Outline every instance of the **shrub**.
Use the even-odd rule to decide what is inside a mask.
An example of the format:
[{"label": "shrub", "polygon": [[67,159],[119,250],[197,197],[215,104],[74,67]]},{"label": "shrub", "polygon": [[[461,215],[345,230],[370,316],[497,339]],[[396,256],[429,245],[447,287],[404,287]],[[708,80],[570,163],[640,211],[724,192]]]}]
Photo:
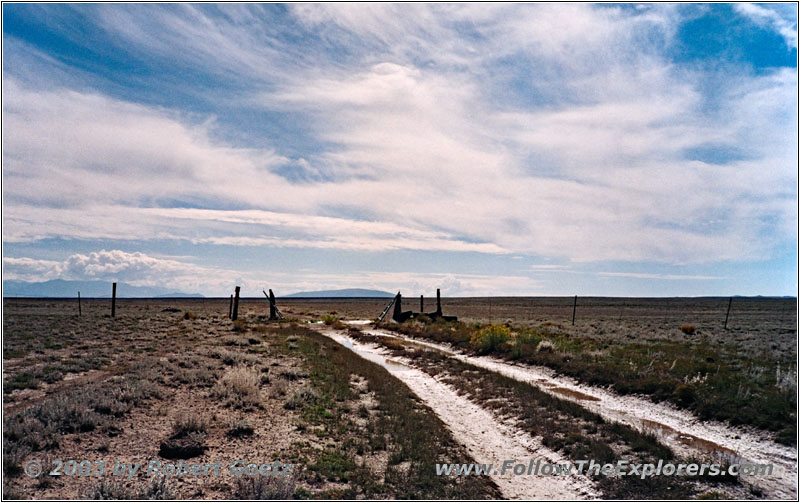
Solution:
[{"label": "shrub", "polygon": [[212,389],[212,396],[226,400],[225,405],[234,407],[247,409],[259,406],[261,402],[260,393],[260,374],[255,370],[251,368],[243,366],[238,366],[229,370],[223,375],[221,379]]},{"label": "shrub", "polygon": [[233,422],[227,434],[231,437],[236,437],[251,436],[254,432],[254,428],[246,418],[240,418]]},{"label": "shrub", "polygon": [[470,343],[472,347],[483,353],[489,353],[498,351],[502,345],[511,340],[511,330],[507,327],[503,325],[491,325],[476,332],[470,339]]},{"label": "shrub", "polygon": [[190,433],[197,432],[202,433],[206,431],[208,427],[208,422],[206,418],[196,413],[191,412],[178,415],[173,421],[173,432],[174,436],[179,437],[187,435]]},{"label": "shrub", "polygon": [[233,322],[233,325],[232,330],[236,332],[246,332],[249,328],[246,321],[242,319],[238,319]]},{"label": "shrub", "polygon": [[547,352],[551,353],[555,351],[555,346],[551,341],[547,340],[541,340],[537,346],[537,352]]},{"label": "shrub", "polygon": [[339,321],[339,317],[337,316],[333,313],[329,314],[327,314],[322,316],[322,321],[323,321],[325,325],[332,325],[338,321]]},{"label": "shrub", "polygon": [[680,330],[684,333],[688,335],[691,335],[695,333],[696,329],[697,328],[693,325],[685,324],[680,327]]},{"label": "shrub", "polygon": [[198,317],[195,314],[189,311],[185,311],[187,312],[184,312],[183,319],[186,320],[194,320]]},{"label": "shrub", "polygon": [[696,401],[696,390],[694,386],[685,384],[678,384],[673,392],[673,396],[677,403],[685,407],[690,405]]},{"label": "shrub", "polygon": [[127,487],[123,481],[104,479],[85,493],[82,497],[89,500],[143,500],[147,499],[158,500],[173,500],[179,497],[168,484],[165,476],[161,476],[153,479],[152,481],[138,483],[132,487]]},{"label": "shrub", "polygon": [[315,392],[311,389],[305,389],[296,393],[284,403],[284,408],[288,410],[294,410],[302,407],[306,403],[310,403],[316,400],[317,396]]},{"label": "shrub", "polygon": [[248,476],[238,477],[235,484],[234,495],[235,499],[250,500],[287,500],[293,498],[296,483],[294,478],[290,476],[260,476]]}]

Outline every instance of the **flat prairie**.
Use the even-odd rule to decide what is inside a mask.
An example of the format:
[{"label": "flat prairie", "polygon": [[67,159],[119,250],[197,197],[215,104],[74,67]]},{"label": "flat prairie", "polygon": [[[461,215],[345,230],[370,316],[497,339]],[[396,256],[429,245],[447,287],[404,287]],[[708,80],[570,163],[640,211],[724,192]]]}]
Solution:
[{"label": "flat prairie", "polygon": [[[796,475],[797,299],[733,298],[725,327],[729,299],[513,298],[442,298],[443,313],[459,317],[457,324],[420,319],[368,329],[365,320],[375,320],[389,299],[277,299],[285,321],[269,321],[266,299],[242,298],[236,323],[228,319],[229,299],[119,299],[112,319],[109,299],[83,299],[79,317],[77,299],[3,299],[3,494],[6,499],[171,499],[366,498],[370,499],[677,498],[698,497],[755,498],[796,497],[797,488],[790,478],[763,483],[753,478],[669,480],[662,477],[645,486],[633,480],[576,478],[556,486],[543,480],[522,482],[495,476],[437,477],[434,464],[499,462],[503,448],[553,460],[588,456],[686,460],[728,453],[727,464],[762,449],[767,459],[792,459]],[[644,415],[631,425],[601,407],[616,400],[674,412],[678,424]],[[205,476],[146,471],[149,462],[223,467]],[[239,476],[227,469],[237,461],[287,467],[281,475]],[[90,474],[49,474],[59,462],[90,460]],[[110,474],[117,463],[143,467],[130,477]],[[48,469],[35,478],[25,472],[33,460]],[[420,297],[403,298],[403,309],[419,311]],[[682,424],[705,424],[709,427],[674,433]],[[498,333],[504,338],[487,346],[482,336]],[[435,298],[424,298],[424,311],[435,311]],[[691,446],[678,442],[680,434],[697,439]],[[483,432],[465,417],[483,418]]]}]

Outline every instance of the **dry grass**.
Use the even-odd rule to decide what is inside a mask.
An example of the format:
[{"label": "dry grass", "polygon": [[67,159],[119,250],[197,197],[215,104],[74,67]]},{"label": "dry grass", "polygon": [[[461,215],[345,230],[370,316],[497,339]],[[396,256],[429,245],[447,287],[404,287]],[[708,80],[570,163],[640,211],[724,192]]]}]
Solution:
[{"label": "dry grass", "polygon": [[239,409],[251,409],[260,407],[261,403],[261,394],[260,390],[261,376],[257,370],[251,367],[241,365],[232,368],[226,371],[220,380],[211,390],[211,396],[223,400],[225,405]]}]

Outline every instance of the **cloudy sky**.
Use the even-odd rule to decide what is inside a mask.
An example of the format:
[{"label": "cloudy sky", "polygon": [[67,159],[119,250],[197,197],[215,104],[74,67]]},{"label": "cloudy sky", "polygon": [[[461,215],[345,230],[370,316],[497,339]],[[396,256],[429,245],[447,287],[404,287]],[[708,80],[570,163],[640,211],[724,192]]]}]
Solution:
[{"label": "cloudy sky", "polygon": [[270,287],[279,295],[301,290],[356,287],[431,294],[437,286],[447,295],[597,295],[636,296],[797,294],[797,12],[794,4],[285,4],[7,4],[3,5],[2,171],[3,280],[98,279],[227,296],[237,283],[248,296]]}]

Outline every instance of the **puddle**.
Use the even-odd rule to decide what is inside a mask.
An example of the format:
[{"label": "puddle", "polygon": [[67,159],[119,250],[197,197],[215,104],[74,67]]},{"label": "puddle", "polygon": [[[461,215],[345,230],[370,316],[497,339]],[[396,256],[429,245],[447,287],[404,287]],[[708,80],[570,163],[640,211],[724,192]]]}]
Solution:
[{"label": "puddle", "polygon": [[546,386],[549,386],[549,391],[564,396],[583,401],[600,401],[600,399],[596,397],[582,393],[578,391],[566,388],[550,385],[552,384],[546,384]]},{"label": "puddle", "polygon": [[661,438],[668,439],[672,439],[682,444],[699,451],[703,451],[710,454],[715,457],[722,457],[731,461],[738,458],[737,453],[730,449],[721,446],[713,442],[688,434],[679,432],[670,427],[652,420],[644,419],[639,419],[642,426],[646,431],[651,431],[655,433]]}]

